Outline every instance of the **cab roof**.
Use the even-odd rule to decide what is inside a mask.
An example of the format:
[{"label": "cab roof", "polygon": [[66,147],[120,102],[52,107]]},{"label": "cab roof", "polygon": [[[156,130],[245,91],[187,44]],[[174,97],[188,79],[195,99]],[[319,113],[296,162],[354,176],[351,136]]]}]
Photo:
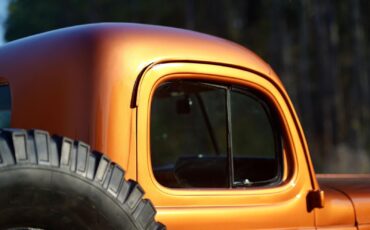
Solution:
[{"label": "cab roof", "polygon": [[[125,66],[128,65],[139,73],[142,68],[152,63],[166,61],[200,61],[217,63],[236,66],[249,69],[271,78],[276,82],[280,82],[268,64],[251,51],[235,43],[216,37],[188,30],[159,26],[130,23],[98,23],[83,25],[60,29],[32,36],[11,42],[0,48],[0,77],[5,67],[12,63],[17,62],[17,66],[28,65],[30,61],[37,59],[46,64],[55,59],[64,60],[76,58],[85,58],[86,61],[97,63],[97,60],[109,52],[114,55],[123,55],[127,58],[120,59],[127,63],[120,63]],[[82,60],[76,60],[77,63]]]}]

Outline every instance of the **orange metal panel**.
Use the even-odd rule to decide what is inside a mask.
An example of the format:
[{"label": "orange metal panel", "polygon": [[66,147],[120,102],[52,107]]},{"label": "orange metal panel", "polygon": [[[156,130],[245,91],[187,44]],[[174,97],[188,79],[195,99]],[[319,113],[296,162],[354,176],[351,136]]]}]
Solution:
[{"label": "orange metal panel", "polygon": [[362,224],[364,225],[359,225],[358,228],[360,230],[370,230],[370,224]]},{"label": "orange metal panel", "polygon": [[316,214],[316,225],[320,228],[329,227],[346,228],[344,227],[350,228],[350,227],[355,229],[355,213],[351,201],[344,194],[329,187],[323,186],[321,184],[321,188],[325,191],[325,208],[315,210]]},{"label": "orange metal panel", "polygon": [[[158,220],[162,221],[168,225],[170,229],[182,229],[186,228],[197,229],[234,229],[257,228],[288,228],[303,227],[307,228],[314,227],[314,213],[307,211],[306,198],[307,193],[312,187],[311,180],[298,131],[285,99],[273,83],[265,78],[249,72],[232,68],[208,64],[180,63],[157,64],[145,73],[139,87],[138,98],[138,180],[158,209]],[[163,187],[155,179],[152,172],[150,160],[150,109],[151,97],[157,85],[164,81],[177,78],[199,79],[216,81],[248,86],[258,89],[268,95],[279,110],[284,123],[287,142],[287,173],[286,180],[280,185],[276,187],[266,188],[238,189],[172,189]],[[285,218],[292,215],[296,218]]]},{"label": "orange metal panel", "polygon": [[359,226],[364,225],[370,224],[370,175],[366,174],[319,174],[318,176],[320,184],[337,190],[347,197],[347,199],[351,201],[352,205],[355,210],[356,222]]}]

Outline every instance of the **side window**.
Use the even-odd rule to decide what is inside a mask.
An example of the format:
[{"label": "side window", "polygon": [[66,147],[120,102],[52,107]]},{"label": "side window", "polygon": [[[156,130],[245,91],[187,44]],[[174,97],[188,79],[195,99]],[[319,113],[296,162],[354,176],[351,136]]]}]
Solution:
[{"label": "side window", "polygon": [[264,101],[257,97],[252,93],[245,90],[235,89],[231,92],[230,102],[231,106],[232,142],[233,148],[234,170],[234,186],[265,184],[273,183],[277,181],[280,175],[279,168],[279,155],[281,151],[281,144],[279,132],[279,128],[270,111],[268,106]]},{"label": "side window", "polygon": [[[225,89],[220,88],[209,85],[187,82],[170,82],[162,85],[156,90],[152,104],[151,117],[151,141],[152,163],[156,179],[162,184],[168,187],[228,187],[227,172],[227,141],[226,134],[227,130]],[[219,176],[210,178],[211,174]]]},{"label": "side window", "polygon": [[10,127],[10,123],[11,107],[11,102],[9,85],[5,84],[2,84],[0,81],[0,128],[6,128]]},{"label": "side window", "polygon": [[247,186],[268,185],[279,182],[282,167],[280,165],[281,152],[280,135],[270,110],[266,103],[250,91],[229,86],[191,81],[171,81],[161,85],[155,90],[151,108],[151,152],[152,166],[156,180],[162,185],[172,188],[225,188]]}]

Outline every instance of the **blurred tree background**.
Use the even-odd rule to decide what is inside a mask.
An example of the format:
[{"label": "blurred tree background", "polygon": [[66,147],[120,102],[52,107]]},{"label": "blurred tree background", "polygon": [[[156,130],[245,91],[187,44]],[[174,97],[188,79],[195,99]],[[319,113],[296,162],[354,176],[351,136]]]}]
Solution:
[{"label": "blurred tree background", "polygon": [[5,23],[5,39],[9,41],[37,33],[72,25],[96,22],[134,22],[163,25],[190,29],[222,37],[239,43],[251,49],[269,63],[282,79],[297,109],[306,133],[316,170],[320,172],[370,172],[370,95],[369,57],[370,1],[366,0],[266,0],[262,1],[250,0],[117,0],[10,0],[8,17]]}]

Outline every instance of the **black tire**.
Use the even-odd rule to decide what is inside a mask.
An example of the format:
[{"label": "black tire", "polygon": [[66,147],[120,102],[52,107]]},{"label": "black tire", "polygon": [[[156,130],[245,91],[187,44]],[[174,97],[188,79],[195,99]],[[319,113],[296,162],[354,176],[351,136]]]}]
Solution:
[{"label": "black tire", "polygon": [[154,219],[156,212],[151,202],[143,198],[144,192],[136,182],[123,179],[124,171],[117,165],[111,162],[106,156],[90,151],[90,146],[82,142],[77,142],[64,137],[50,136],[47,132],[38,130],[29,131],[14,129],[2,129],[0,133],[0,229],[27,228],[56,229],[164,229],[165,227]]}]

